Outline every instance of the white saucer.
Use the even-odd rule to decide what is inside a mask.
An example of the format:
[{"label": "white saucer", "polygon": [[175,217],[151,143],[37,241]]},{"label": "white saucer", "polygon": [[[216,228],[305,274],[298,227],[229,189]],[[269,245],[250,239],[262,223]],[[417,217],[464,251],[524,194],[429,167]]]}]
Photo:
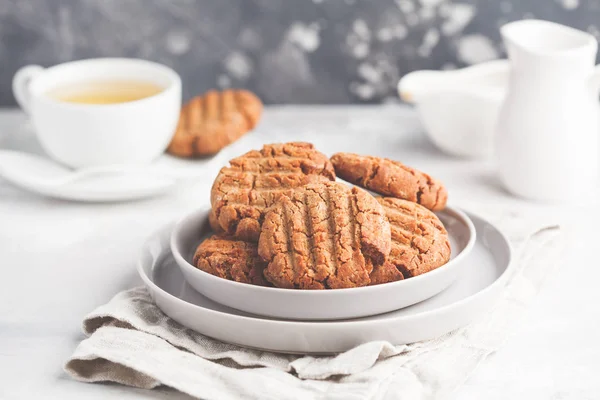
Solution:
[{"label": "white saucer", "polygon": [[170,190],[183,179],[198,178],[203,176],[216,165],[221,163],[221,157],[214,157],[210,159],[190,160],[182,160],[168,155],[164,155],[147,167],[141,166],[136,173],[129,172],[125,169],[123,173],[105,174],[99,174],[60,184],[52,184],[64,176],[77,175],[77,171],[72,171],[43,156],[8,150],[0,150],[0,177],[23,189],[46,196],[69,200],[92,202],[105,202],[124,201],[149,197],[165,193]]},{"label": "white saucer", "polygon": [[420,302],[437,294],[448,287],[467,267],[468,254],[474,246],[476,234],[474,226],[465,213],[455,208],[447,207],[444,211],[437,213],[448,231],[452,252],[450,262],[428,273],[412,278],[390,283],[356,288],[319,290],[284,289],[258,286],[227,280],[207,273],[193,266],[191,262],[196,248],[211,232],[208,220],[209,208],[197,211],[185,217],[176,224],[171,237],[171,250],[188,283],[201,294],[221,304],[254,314],[268,317],[303,320],[326,320],[356,318],[389,312]]},{"label": "white saucer", "polygon": [[56,187],[40,185],[9,173],[0,172],[1,176],[12,184],[28,191],[40,194],[44,196],[74,201],[89,202],[108,202],[125,201],[139,199],[156,196],[164,193],[171,189],[176,185],[176,181],[168,178],[145,179],[126,177],[96,178],[80,182],[62,185]]},{"label": "white saucer", "polygon": [[478,217],[469,215],[477,231],[477,239],[473,249],[466,259],[467,265],[453,285],[437,295],[417,304],[389,313],[349,320],[312,322],[271,319],[250,314],[221,305],[201,295],[187,284],[170,251],[169,242],[173,225],[164,228],[151,237],[142,250],[138,265],[138,271],[158,307],[179,323],[208,336],[227,342],[249,347],[279,352],[302,353],[333,353],[345,351],[362,343],[375,340],[385,340],[397,345],[431,339],[463,326],[489,310],[502,291],[510,270],[511,252],[507,239],[493,225]]}]

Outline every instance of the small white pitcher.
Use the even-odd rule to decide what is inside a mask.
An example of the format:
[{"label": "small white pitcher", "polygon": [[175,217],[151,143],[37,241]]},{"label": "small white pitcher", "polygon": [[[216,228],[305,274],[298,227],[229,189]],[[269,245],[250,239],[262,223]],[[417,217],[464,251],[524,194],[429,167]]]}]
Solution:
[{"label": "small white pitcher", "polygon": [[596,187],[598,178],[599,132],[598,82],[600,78],[600,69],[594,65],[598,44],[593,36],[584,32],[554,23],[538,20],[523,20],[503,25],[501,32],[511,64],[508,89],[498,117],[495,145],[500,177],[508,190],[523,197],[544,201],[581,201]]},{"label": "small white pitcher", "polygon": [[409,73],[400,79],[398,86],[399,96],[406,102],[414,104],[427,134],[433,143],[444,152],[460,157],[485,158],[492,155],[497,117],[506,89],[510,66],[508,60],[494,60],[455,70],[436,71],[432,70],[420,70]]}]

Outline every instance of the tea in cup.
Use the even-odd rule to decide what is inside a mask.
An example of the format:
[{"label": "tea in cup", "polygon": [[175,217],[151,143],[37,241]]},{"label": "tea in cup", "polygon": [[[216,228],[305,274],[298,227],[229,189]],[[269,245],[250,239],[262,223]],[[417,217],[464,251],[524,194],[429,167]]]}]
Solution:
[{"label": "tea in cup", "polygon": [[140,100],[144,98],[153,96],[163,91],[163,87],[150,81],[132,80],[98,80],[94,81],[71,84],[59,87],[48,92],[48,96],[60,101],[72,103],[91,104],[108,104],[121,103]]}]

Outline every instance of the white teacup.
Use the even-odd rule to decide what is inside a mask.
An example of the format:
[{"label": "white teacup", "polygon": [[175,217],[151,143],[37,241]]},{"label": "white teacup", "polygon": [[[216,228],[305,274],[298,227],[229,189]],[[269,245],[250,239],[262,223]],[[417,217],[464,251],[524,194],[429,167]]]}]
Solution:
[{"label": "white teacup", "polygon": [[[64,63],[46,69],[37,65],[24,66],[13,77],[13,92],[18,103],[30,116],[41,145],[53,159],[74,168],[113,164],[138,164],[149,163],[160,155],[168,145],[177,125],[181,104],[181,80],[176,72],[163,65],[143,60],[119,58],[98,58]],[[139,100],[109,104],[85,104],[60,101],[49,96],[48,92],[67,85],[106,80],[128,80],[145,81],[165,88],[157,94]]]}]

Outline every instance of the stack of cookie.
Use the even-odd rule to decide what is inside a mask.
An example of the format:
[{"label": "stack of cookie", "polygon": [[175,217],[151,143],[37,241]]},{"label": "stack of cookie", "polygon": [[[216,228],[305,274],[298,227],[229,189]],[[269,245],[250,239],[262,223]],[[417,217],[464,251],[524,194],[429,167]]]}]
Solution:
[{"label": "stack of cookie", "polygon": [[[194,258],[194,265],[208,273],[227,279],[258,285],[295,289],[331,289],[357,287],[391,282],[425,273],[446,263],[450,257],[450,247],[446,230],[433,211],[445,208],[447,193],[443,185],[426,174],[391,160],[345,153],[335,154],[330,160],[308,143],[267,144],[260,151],[251,151],[230,161],[230,166],[221,169],[212,187],[210,224],[216,233],[198,246]],[[375,197],[363,189],[335,182],[336,174],[342,179],[387,197]]]}]

